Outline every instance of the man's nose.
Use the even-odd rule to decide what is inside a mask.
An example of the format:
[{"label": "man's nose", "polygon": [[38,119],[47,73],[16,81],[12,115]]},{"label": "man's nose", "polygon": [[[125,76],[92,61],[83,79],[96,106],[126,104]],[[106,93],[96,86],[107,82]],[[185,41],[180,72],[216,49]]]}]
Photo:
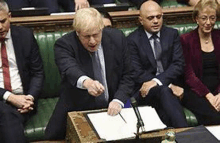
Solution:
[{"label": "man's nose", "polygon": [[158,23],[158,20],[156,16],[155,16],[153,20],[154,23]]},{"label": "man's nose", "polygon": [[92,36],[91,35],[89,42],[90,44],[94,44],[96,42],[94,37]]}]

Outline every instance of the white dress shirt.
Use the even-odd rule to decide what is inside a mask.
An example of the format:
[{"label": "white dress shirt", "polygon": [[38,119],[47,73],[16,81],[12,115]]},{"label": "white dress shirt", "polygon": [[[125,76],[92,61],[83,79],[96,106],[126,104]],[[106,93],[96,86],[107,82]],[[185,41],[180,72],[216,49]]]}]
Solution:
[{"label": "white dress shirt", "polygon": [[[5,42],[6,46],[6,50],[9,64],[9,69],[11,85],[12,89],[12,93],[8,91],[7,90],[3,96],[3,99],[6,100],[8,99],[9,95],[13,93],[14,94],[23,94],[23,88],[17,65],[16,60],[14,49],[13,42],[11,36],[11,31],[10,28],[6,36]],[[3,88],[4,88],[3,73],[2,65],[2,61],[1,58],[0,59],[0,87]],[[0,57],[1,57],[1,52],[0,53]],[[0,43],[0,47],[1,49],[1,45]],[[33,99],[33,96],[32,97]]]},{"label": "white dress shirt", "polygon": [[[107,86],[106,76],[105,67],[105,62],[103,50],[101,43],[98,48],[98,53],[100,61],[102,73],[103,74],[102,76],[104,77],[104,81]],[[85,89],[83,86],[83,82],[90,77],[83,75],[85,76],[81,76],[77,81],[77,88],[84,89]],[[105,95],[108,102],[109,96],[108,89],[108,85],[105,90],[106,95]],[[113,99],[113,101],[115,101],[119,103],[122,107],[124,107],[124,103],[117,99]]]},{"label": "white dress shirt", "polygon": [[[156,60],[155,56],[156,58],[155,52],[154,43],[154,39],[152,38],[152,34],[146,31],[145,31],[151,45],[153,51],[154,57]],[[157,81],[157,84],[161,86],[162,85],[163,85],[161,81],[159,79],[155,78],[151,79],[154,80],[156,83]],[[159,37],[160,37],[160,33],[159,31],[156,35]],[[158,38],[157,39],[160,43],[160,39]]]}]

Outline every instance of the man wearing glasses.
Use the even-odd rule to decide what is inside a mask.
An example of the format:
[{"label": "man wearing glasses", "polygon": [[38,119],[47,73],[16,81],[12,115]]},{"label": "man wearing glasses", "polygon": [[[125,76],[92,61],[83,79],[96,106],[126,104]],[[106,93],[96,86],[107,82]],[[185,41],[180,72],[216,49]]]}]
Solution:
[{"label": "man wearing glasses", "polygon": [[65,139],[67,112],[71,111],[94,110],[92,109],[108,108],[108,114],[113,116],[119,113],[130,96],[133,89],[134,83],[132,79],[132,73],[130,57],[126,39],[123,33],[117,29],[109,28],[104,28],[103,20],[101,14],[93,8],[85,8],[77,11],[74,17],[74,21],[73,25],[75,31],[65,35],[56,41],[55,46],[55,59],[61,75],[62,79],[61,95],[46,130],[46,139]]},{"label": "man wearing glasses", "polygon": [[157,3],[153,1],[148,1],[143,3],[140,9],[140,13],[139,20],[142,26],[128,36],[128,44],[131,51],[131,60],[135,70],[136,91],[134,95],[136,97],[140,104],[149,105],[155,108],[162,121],[169,127],[186,127],[187,124],[182,107],[179,100],[183,93],[183,88],[176,86],[180,84],[178,78],[183,74],[184,60],[179,36],[177,30],[167,27],[163,25],[163,15],[161,7]]}]

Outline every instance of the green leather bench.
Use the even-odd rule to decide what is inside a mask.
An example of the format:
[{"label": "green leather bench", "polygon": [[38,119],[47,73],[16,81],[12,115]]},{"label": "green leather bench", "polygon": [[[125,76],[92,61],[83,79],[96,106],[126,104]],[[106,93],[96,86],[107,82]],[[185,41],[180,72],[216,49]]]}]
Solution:
[{"label": "green leather bench", "polygon": [[[26,124],[25,129],[25,133],[27,137],[28,137],[30,141],[44,140],[44,134],[46,126],[51,116],[59,97],[60,81],[61,81],[58,69],[56,66],[54,59],[54,52],[53,50],[55,41],[60,37],[67,33],[63,32],[56,31],[56,32],[35,33],[35,38],[36,38],[39,45],[40,51],[43,61],[45,73],[45,77],[43,93],[40,98],[39,101],[38,106],[38,110],[37,114],[32,117]],[[183,25],[173,25],[171,26],[177,29],[178,29],[179,33],[182,34],[188,32],[196,27],[196,24],[185,24]],[[192,112],[184,108],[184,112],[186,116],[187,121],[190,126],[195,126],[198,124],[196,119]],[[135,28],[127,28],[121,29],[124,33],[126,36],[137,28],[138,27],[133,27]],[[220,28],[220,22],[217,22],[216,27],[216,28]]]},{"label": "green leather bench", "polygon": [[44,138],[44,132],[47,124],[51,116],[56,104],[58,100],[60,85],[60,81],[61,81],[58,69],[55,63],[54,58],[54,53],[53,49],[55,41],[65,33],[61,32],[47,32],[43,33],[35,33],[35,37],[37,40],[40,50],[40,54],[41,54],[44,66],[45,76],[44,87],[42,95],[40,97],[38,104],[38,112],[26,123],[25,132],[26,135],[30,141],[41,140],[45,139]]}]

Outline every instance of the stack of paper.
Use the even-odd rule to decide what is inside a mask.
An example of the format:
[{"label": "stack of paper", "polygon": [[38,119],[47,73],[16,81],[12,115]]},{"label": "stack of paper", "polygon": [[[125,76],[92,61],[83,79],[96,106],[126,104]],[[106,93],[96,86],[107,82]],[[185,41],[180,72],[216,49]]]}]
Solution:
[{"label": "stack of paper", "polygon": [[[125,108],[127,109],[122,109],[121,114],[125,120],[125,122],[120,116],[120,115],[115,116],[111,116],[107,115],[107,112],[96,113],[92,113],[88,114],[88,116],[90,120],[97,132],[101,139],[104,139],[108,141],[115,140],[123,139],[133,137],[135,137],[135,133],[137,132],[137,126],[136,128],[137,122],[137,118],[133,109],[131,108]],[[166,127],[162,122],[156,112],[154,108],[147,106],[143,107],[139,107],[139,110],[145,126],[145,131],[149,131],[157,129],[162,129]]]}]

